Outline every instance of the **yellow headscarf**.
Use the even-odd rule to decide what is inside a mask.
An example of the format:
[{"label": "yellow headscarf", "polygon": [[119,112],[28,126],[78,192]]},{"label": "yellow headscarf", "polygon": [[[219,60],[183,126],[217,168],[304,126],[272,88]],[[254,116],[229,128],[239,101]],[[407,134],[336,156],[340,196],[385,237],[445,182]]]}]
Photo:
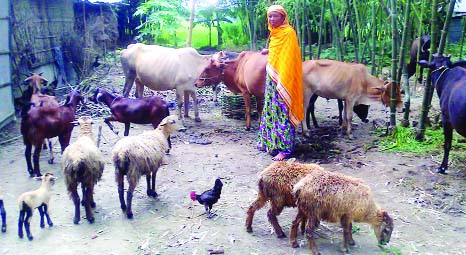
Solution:
[{"label": "yellow headscarf", "polygon": [[271,5],[267,11],[267,17],[270,12],[275,12],[279,13],[285,17],[283,24],[273,29],[268,20],[268,28],[270,32],[270,37],[267,70],[267,72],[277,84],[277,91],[288,106],[290,121],[295,127],[304,119],[302,77],[302,63],[299,45],[295,30],[289,24],[287,14],[284,8],[279,5]]}]

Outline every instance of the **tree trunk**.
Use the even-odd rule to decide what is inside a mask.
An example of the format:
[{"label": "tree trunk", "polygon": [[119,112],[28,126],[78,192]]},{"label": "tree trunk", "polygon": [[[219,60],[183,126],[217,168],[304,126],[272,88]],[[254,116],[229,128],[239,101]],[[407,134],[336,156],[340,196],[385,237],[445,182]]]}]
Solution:
[{"label": "tree trunk", "polygon": [[188,36],[186,45],[187,47],[191,47],[192,39],[192,34],[193,26],[195,11],[196,0],[192,0],[191,11],[188,27]]}]

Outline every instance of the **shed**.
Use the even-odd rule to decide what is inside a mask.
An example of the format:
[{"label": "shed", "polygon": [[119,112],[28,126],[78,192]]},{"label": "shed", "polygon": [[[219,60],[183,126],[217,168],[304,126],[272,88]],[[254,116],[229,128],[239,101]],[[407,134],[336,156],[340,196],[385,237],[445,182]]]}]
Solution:
[{"label": "shed", "polygon": [[456,2],[449,28],[449,38],[448,38],[450,43],[456,43],[461,41],[463,33],[463,30],[465,26],[464,16],[466,15],[466,1],[456,1]]},{"label": "shed", "polygon": [[0,0],[0,75],[0,129],[7,124],[15,118],[15,111],[13,103],[12,90],[11,74],[10,51],[10,35],[9,16],[9,12],[10,0]]}]

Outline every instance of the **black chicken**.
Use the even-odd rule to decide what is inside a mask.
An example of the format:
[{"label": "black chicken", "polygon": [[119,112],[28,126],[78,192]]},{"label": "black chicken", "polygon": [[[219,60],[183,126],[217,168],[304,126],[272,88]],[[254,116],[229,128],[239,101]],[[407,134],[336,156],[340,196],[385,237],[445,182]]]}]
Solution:
[{"label": "black chicken", "polygon": [[208,190],[199,195],[197,195],[193,190],[190,194],[190,196],[193,201],[197,201],[201,204],[205,206],[206,213],[208,218],[211,218],[214,214],[211,213],[212,206],[218,201],[220,197],[223,184],[219,178],[217,178],[214,185],[213,189]]}]

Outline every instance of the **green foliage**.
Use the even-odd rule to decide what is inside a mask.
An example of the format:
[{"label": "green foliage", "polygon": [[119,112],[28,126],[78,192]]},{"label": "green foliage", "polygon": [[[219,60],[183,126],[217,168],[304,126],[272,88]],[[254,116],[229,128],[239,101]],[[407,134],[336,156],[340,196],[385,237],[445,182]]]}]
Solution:
[{"label": "green foliage", "polygon": [[224,46],[227,47],[233,47],[242,45],[246,45],[249,43],[249,39],[245,33],[243,32],[243,28],[239,22],[234,22],[236,23],[225,24],[221,27],[224,29],[224,33],[223,37],[224,41]]},{"label": "green foliage", "polygon": [[177,37],[176,32],[181,22],[185,21],[187,16],[187,10],[182,7],[182,1],[148,0],[142,3],[141,3],[134,14],[134,16],[138,16],[145,21],[137,28],[139,32],[137,38],[145,42],[159,44],[159,45],[176,46],[186,38]]},{"label": "green foliage", "polygon": [[[423,141],[416,141],[415,136],[414,128],[410,127],[406,128],[401,126],[396,126],[392,134],[383,138],[379,142],[379,146],[382,151],[404,152],[408,152],[418,154],[425,154],[442,151],[443,149],[444,138],[443,135],[443,129],[431,130],[433,129],[425,129],[425,136]],[[464,151],[466,148],[466,144],[462,143],[458,143],[459,135],[454,132],[452,146],[452,150],[458,149]],[[385,131],[379,130],[375,132],[381,133]]]},{"label": "green foliage", "polygon": [[381,246],[380,246],[382,250],[383,254],[392,255],[402,255],[402,253],[401,249],[396,247],[392,245],[391,245],[387,247]]}]

